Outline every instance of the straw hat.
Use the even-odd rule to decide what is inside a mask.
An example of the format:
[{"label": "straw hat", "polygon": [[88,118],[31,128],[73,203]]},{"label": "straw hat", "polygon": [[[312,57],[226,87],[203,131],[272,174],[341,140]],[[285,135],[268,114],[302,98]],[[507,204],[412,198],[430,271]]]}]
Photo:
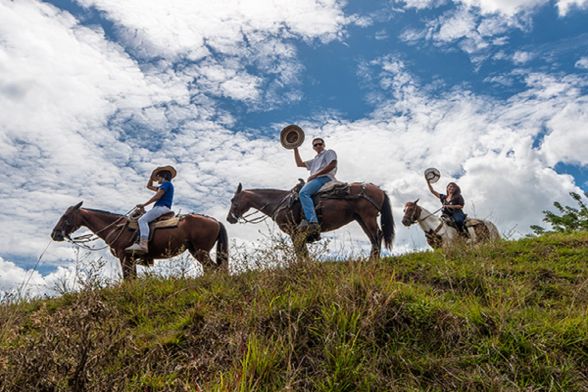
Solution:
[{"label": "straw hat", "polygon": [[293,124],[287,126],[283,128],[280,134],[280,141],[283,147],[287,149],[293,149],[300,146],[303,142],[305,137],[304,132],[299,126]]},{"label": "straw hat", "polygon": [[158,168],[154,169],[151,175],[152,178],[155,178],[159,173],[163,171],[167,171],[171,173],[171,178],[174,178],[177,174],[177,172],[175,168],[170,165],[165,166],[157,167]]},{"label": "straw hat", "polygon": [[430,183],[435,183],[439,180],[441,176],[439,171],[435,168],[427,168],[424,173],[426,180]]}]

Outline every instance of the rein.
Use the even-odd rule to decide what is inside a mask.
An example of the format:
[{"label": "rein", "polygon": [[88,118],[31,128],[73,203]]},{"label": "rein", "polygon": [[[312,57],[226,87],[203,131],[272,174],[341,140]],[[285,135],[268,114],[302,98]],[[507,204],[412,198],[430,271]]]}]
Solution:
[{"label": "rein", "polygon": [[[271,203],[267,203],[258,209],[256,208],[257,211],[254,211],[246,215],[242,216],[238,218],[241,223],[250,223],[255,224],[260,223],[271,217],[273,220],[276,213],[287,199],[290,197],[291,193],[288,193],[282,198],[270,214],[266,214],[261,211]],[[250,220],[246,219],[249,217],[259,213],[263,215],[255,217]]]},{"label": "rein", "polygon": [[[110,247],[108,243],[108,239],[113,233],[108,234],[104,240],[106,243],[106,245],[98,248],[87,245],[86,244],[97,240],[101,238],[97,234],[109,228],[114,225],[119,223],[121,219],[128,217],[130,213],[134,211],[135,207],[118,218],[110,224],[95,232],[82,235],[72,238],[69,235],[65,236],[68,241],[69,242],[78,247],[91,251],[98,251],[103,250]],[[121,226],[116,237],[113,242],[116,242],[120,237],[124,231],[125,226]]]},{"label": "rein", "polygon": [[415,222],[419,222],[419,223],[423,221],[429,217],[434,215],[438,212],[442,210],[445,207],[440,207],[440,208],[431,213],[423,218],[420,218],[416,220],[413,221]]}]

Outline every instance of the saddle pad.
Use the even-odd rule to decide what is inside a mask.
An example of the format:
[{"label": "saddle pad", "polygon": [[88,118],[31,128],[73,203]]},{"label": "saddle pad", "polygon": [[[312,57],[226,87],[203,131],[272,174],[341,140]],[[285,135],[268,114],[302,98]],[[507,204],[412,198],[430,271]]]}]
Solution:
[{"label": "saddle pad", "polygon": [[179,222],[180,222],[181,218],[177,216],[174,217],[160,221],[156,221],[155,223],[150,223],[150,229],[153,230],[160,228],[174,227],[178,226]]},{"label": "saddle pad", "polygon": [[[181,217],[177,216],[175,216],[175,217],[159,221],[153,222],[149,224],[150,230],[153,230],[159,228],[176,227],[181,219]],[[138,228],[138,224],[136,220],[129,220],[128,225],[129,228],[133,230],[137,230]]]},{"label": "saddle pad", "polygon": [[335,180],[333,180],[326,183],[321,187],[317,193],[325,193],[337,188],[343,188],[348,186],[348,183]]}]

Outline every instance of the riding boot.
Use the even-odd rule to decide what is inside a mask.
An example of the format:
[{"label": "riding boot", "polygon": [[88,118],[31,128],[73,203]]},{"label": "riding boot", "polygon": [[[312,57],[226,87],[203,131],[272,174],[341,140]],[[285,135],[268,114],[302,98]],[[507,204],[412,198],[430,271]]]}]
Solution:
[{"label": "riding boot", "polygon": [[311,243],[314,242],[319,241],[321,238],[320,234],[321,232],[321,228],[319,224],[320,223],[314,222],[309,224],[307,231],[307,242]]},{"label": "riding boot", "polygon": [[306,231],[308,228],[310,224],[309,223],[306,219],[302,219],[300,223],[298,224],[297,229],[300,231]]},{"label": "riding boot", "polygon": [[135,243],[125,249],[125,251],[135,253],[139,253],[143,254],[148,253],[148,240],[146,239],[141,239],[139,243]]}]

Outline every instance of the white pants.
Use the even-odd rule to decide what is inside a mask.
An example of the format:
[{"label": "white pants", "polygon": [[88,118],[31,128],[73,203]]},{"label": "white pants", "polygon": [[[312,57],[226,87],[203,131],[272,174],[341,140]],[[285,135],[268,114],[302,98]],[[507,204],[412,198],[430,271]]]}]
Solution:
[{"label": "white pants", "polygon": [[167,206],[155,206],[150,210],[148,211],[138,219],[138,223],[140,232],[140,238],[146,240],[149,238],[149,222],[153,221],[162,215],[167,213],[171,211]]}]

